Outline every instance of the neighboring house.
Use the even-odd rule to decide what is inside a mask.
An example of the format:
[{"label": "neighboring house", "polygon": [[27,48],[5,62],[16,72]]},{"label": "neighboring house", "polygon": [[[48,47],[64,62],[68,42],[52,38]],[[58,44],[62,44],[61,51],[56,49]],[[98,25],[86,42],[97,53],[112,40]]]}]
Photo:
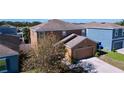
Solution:
[{"label": "neighboring house", "polygon": [[102,43],[104,49],[106,49],[110,51],[114,49],[119,49],[124,47],[124,26],[120,26],[116,24],[112,23],[104,23],[106,22],[101,23],[91,22],[93,23],[88,23],[80,25],[81,26],[83,27],[81,28],[85,28],[84,35],[89,38],[97,42],[101,42],[101,45]]},{"label": "neighboring house", "polygon": [[78,26],[78,25],[67,22],[61,21],[63,20],[54,19],[53,20],[49,20],[47,23],[43,23],[36,26],[31,27],[30,30],[31,45],[33,46],[37,46],[38,42],[38,40],[44,36],[44,35],[53,33],[54,34],[57,36],[58,36],[59,39],[62,39],[67,36],[73,33],[80,35],[82,35],[82,27]]},{"label": "neighboring house", "polygon": [[7,47],[17,51],[19,51],[20,40],[18,35],[17,34],[17,29],[15,27],[5,26],[0,26],[0,44],[7,46]]},{"label": "neighboring house", "polygon": [[76,60],[87,58],[94,56],[96,52],[96,48],[97,44],[96,42],[86,37],[77,35],[76,34],[72,34],[68,36],[63,39],[59,42],[57,44],[65,43],[64,44],[65,46],[67,51],[65,55],[66,58],[70,61],[73,59],[78,59]]},{"label": "neighboring house", "polygon": [[0,44],[1,44],[16,51],[19,51],[20,40],[18,36],[6,35],[0,35]]},{"label": "neighboring house", "polygon": [[18,60],[19,58],[18,59],[19,55],[18,52],[15,51],[5,46],[0,44],[0,72],[11,72],[9,73],[19,72],[19,64]]}]

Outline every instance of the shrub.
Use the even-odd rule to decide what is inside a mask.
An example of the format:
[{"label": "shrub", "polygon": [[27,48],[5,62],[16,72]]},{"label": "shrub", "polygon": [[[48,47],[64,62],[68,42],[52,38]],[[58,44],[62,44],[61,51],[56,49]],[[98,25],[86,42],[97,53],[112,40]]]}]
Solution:
[{"label": "shrub", "polygon": [[100,52],[98,50],[95,55],[95,57],[99,57],[100,56]]},{"label": "shrub", "polygon": [[112,52],[116,52],[116,49],[112,49]]}]

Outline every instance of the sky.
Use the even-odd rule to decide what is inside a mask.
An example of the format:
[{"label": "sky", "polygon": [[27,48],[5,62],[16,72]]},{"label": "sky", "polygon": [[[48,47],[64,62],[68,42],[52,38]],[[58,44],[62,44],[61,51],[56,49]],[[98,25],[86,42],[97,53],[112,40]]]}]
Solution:
[{"label": "sky", "polygon": [[[123,19],[61,19],[68,22],[79,23],[95,22],[110,22],[114,23],[115,22],[121,21]],[[14,21],[27,22],[25,21],[29,22],[38,21],[42,22],[46,22],[49,20],[47,19],[0,19],[0,21],[11,21],[16,22]]]}]

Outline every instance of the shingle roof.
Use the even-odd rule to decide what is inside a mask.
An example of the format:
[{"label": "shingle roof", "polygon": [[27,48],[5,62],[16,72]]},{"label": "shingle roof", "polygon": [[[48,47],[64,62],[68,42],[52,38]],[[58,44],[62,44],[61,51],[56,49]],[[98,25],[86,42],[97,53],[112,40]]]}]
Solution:
[{"label": "shingle roof", "polygon": [[107,22],[100,23],[96,22],[93,22],[89,23],[79,25],[83,27],[81,28],[103,28],[110,29],[123,28],[124,30],[124,26],[122,26],[112,23],[105,23]]},{"label": "shingle roof", "polygon": [[17,35],[17,31],[15,27],[2,26],[0,26],[0,34],[15,35]]},{"label": "shingle roof", "polygon": [[66,46],[70,48],[72,48],[79,44],[80,43],[87,39],[93,42],[98,43],[86,37],[77,35],[78,34],[72,34],[70,35],[59,41],[59,42],[55,44],[55,46],[62,43]]},{"label": "shingle roof", "polygon": [[4,57],[9,56],[18,55],[18,52],[15,51],[5,46],[0,44],[0,57]]},{"label": "shingle roof", "polygon": [[72,34],[68,36],[61,40],[60,42],[65,43],[74,38],[78,36],[76,34]]},{"label": "shingle roof", "polygon": [[78,36],[73,39],[66,43],[64,44],[67,46],[71,48],[75,47],[75,46],[86,39],[88,38],[83,36],[82,36]]},{"label": "shingle roof", "polygon": [[63,20],[54,19],[53,20],[49,20],[47,23],[43,23],[36,26],[31,27],[32,30],[35,31],[39,32],[42,31],[53,31],[66,30],[75,30],[82,29],[82,27],[78,25],[67,22],[61,21]]}]

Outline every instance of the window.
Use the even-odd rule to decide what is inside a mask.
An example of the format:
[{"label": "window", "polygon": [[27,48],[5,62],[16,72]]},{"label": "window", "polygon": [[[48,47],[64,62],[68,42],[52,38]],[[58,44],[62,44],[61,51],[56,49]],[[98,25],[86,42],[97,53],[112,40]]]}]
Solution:
[{"label": "window", "polygon": [[0,72],[6,72],[7,70],[7,66],[6,59],[0,59]]},{"label": "window", "polygon": [[122,36],[124,36],[124,28],[122,31]]},{"label": "window", "polygon": [[43,32],[39,32],[38,34],[38,38],[44,38],[42,37],[46,34]]},{"label": "window", "polygon": [[82,36],[86,36],[86,30],[82,30]]},{"label": "window", "polygon": [[118,30],[115,30],[115,37],[119,36],[118,35]]},{"label": "window", "polygon": [[62,35],[65,36],[67,35],[65,30],[64,32],[63,30]]}]

